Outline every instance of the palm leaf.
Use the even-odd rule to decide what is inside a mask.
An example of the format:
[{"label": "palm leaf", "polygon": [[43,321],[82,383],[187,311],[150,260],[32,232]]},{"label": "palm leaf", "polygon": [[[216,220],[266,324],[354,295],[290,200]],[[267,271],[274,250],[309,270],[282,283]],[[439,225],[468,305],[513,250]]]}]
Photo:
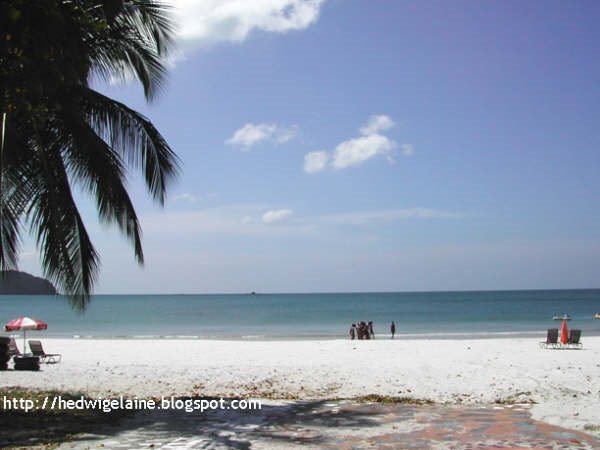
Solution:
[{"label": "palm leaf", "polygon": [[18,189],[15,189],[14,183],[6,179],[6,177],[2,177],[0,193],[0,270],[18,269],[18,257],[20,246],[20,219],[21,211],[19,207],[18,194]]},{"label": "palm leaf", "polygon": [[166,5],[156,0],[63,0],[26,3],[19,0],[9,0],[6,5],[0,3],[0,20],[9,38],[0,41],[0,111],[11,114],[0,166],[0,268],[16,266],[22,225],[28,224],[40,250],[42,267],[45,275],[65,293],[72,294],[75,307],[84,308],[98,273],[99,261],[74,200],[71,190],[73,184],[79,185],[94,197],[101,222],[116,224],[132,243],[138,263],[143,263],[140,223],[125,187],[126,169],[133,168],[142,172],[148,190],[157,203],[164,204],[167,186],[178,174],[179,160],[161,135],[147,118],[126,106],[89,89],[89,79],[94,75],[110,79],[132,75],[141,82],[147,99],[152,99],[160,89],[166,76],[164,61],[173,43],[173,25]]},{"label": "palm leaf", "polygon": [[150,100],[154,99],[160,91],[163,85],[166,73],[166,69],[162,61],[162,57],[140,36],[132,30],[127,39],[112,40],[98,48],[93,63],[93,72],[101,75],[102,79],[109,80],[119,78],[123,81],[127,81],[133,77],[140,81],[143,87],[145,96]]},{"label": "palm leaf", "polygon": [[148,190],[153,197],[160,205],[164,204],[167,186],[177,175],[179,170],[179,159],[171,149],[163,137],[147,118],[123,104],[107,97],[91,89],[82,88],[81,95],[91,126],[101,137],[131,165],[142,170]]},{"label": "palm leaf", "polygon": [[135,77],[142,83],[145,95],[148,100],[154,99],[162,87],[166,74],[166,70],[163,62],[167,56],[174,43],[174,25],[168,13],[169,7],[162,3],[151,0],[132,0],[124,2],[118,15],[108,28],[106,33],[100,34],[90,34],[87,39],[88,43],[92,73],[108,81],[115,78],[126,80]]},{"label": "palm leaf", "polygon": [[28,218],[38,246],[41,250],[42,264],[45,276],[58,285],[71,296],[74,306],[83,309],[88,300],[99,269],[98,256],[88,235],[72,195],[66,168],[61,157],[56,137],[47,129],[42,132],[38,131],[36,138],[32,143],[35,151],[35,170],[29,174],[30,179],[35,181],[37,188],[30,202],[28,213]]},{"label": "palm leaf", "polygon": [[128,237],[134,248],[134,252],[138,263],[143,264],[143,254],[140,225],[133,205],[124,184],[125,172],[121,157],[105,142],[101,139],[85,121],[85,114],[78,111],[71,111],[61,115],[62,123],[60,128],[68,135],[61,143],[67,164],[67,169],[74,179],[95,197],[100,219],[106,223],[116,223],[121,231]]},{"label": "palm leaf", "polygon": [[11,120],[6,120],[5,125],[3,146],[0,161],[0,270],[17,269],[20,244],[21,219],[31,195],[33,186],[28,181],[27,174],[31,163],[30,150],[26,142],[18,133]]}]

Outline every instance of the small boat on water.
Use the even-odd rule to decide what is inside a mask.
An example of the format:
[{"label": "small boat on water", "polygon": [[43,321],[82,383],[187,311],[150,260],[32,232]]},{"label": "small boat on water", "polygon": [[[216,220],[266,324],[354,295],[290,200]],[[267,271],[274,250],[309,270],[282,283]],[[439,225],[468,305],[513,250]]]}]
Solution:
[{"label": "small boat on water", "polygon": [[594,317],[595,319],[599,319],[600,321],[600,313],[596,313]]},{"label": "small boat on water", "polygon": [[553,320],[571,320],[571,318],[568,314],[564,313],[562,315],[558,315],[558,314],[553,316]]}]

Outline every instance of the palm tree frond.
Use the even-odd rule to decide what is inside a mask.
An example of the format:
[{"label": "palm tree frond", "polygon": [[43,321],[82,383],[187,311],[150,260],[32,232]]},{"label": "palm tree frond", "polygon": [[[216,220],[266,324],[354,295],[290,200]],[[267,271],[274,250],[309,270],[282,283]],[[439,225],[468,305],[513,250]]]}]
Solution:
[{"label": "palm tree frond", "polygon": [[27,206],[32,190],[33,185],[29,183],[26,174],[29,170],[30,158],[30,150],[25,140],[21,138],[11,121],[5,123],[3,147],[0,162],[0,270],[17,269],[20,243],[21,218]]},{"label": "palm tree frond", "polygon": [[166,5],[152,0],[131,0],[124,2],[119,13],[105,34],[90,36],[90,51],[93,73],[106,80],[110,80],[116,78],[125,80],[133,76],[141,82],[147,100],[153,100],[161,90],[166,74],[166,69],[163,62],[174,45],[174,26],[168,12],[170,8]]},{"label": "palm tree frond", "polygon": [[0,0],[0,112],[9,115],[0,162],[0,269],[16,267],[23,225],[28,225],[40,252],[43,272],[61,291],[72,296],[73,307],[82,310],[89,300],[99,269],[99,259],[75,203],[70,187],[77,185],[93,196],[101,222],[115,223],[132,244],[138,262],[143,263],[140,223],[125,186],[127,170],[132,168],[140,171],[150,194],[157,203],[164,204],[167,186],[179,173],[179,160],[163,137],[147,118],[126,106],[90,89],[89,84],[94,74],[108,80],[131,76],[141,82],[147,100],[154,99],[166,77],[166,58],[174,42],[174,26],[166,4],[159,0],[46,0],[40,1]]},{"label": "palm tree frond", "polygon": [[133,245],[135,257],[139,264],[143,264],[144,259],[141,238],[141,228],[133,205],[124,184],[124,176],[125,170],[120,156],[114,152],[112,148],[95,133],[85,121],[81,119],[82,114],[66,115],[62,115],[64,128],[70,135],[67,142],[61,144],[64,153],[68,171],[73,175],[74,179],[95,197],[98,211],[101,220],[107,223],[116,223],[121,231],[126,235]]},{"label": "palm tree frond", "polygon": [[1,191],[0,220],[0,271],[9,270],[18,268],[18,257],[20,246],[20,213],[14,209],[12,200],[7,194],[5,186]]},{"label": "palm tree frond", "polygon": [[147,187],[151,195],[160,205],[164,204],[167,186],[179,173],[179,159],[162,136],[147,118],[123,104],[107,97],[91,89],[83,88],[81,94],[91,127],[134,167],[138,167],[142,169]]},{"label": "palm tree frond", "polygon": [[[54,139],[46,134],[45,138],[35,142],[38,173],[32,173],[30,178],[35,178],[38,188],[30,203],[28,217],[38,245],[41,249],[42,265],[45,276],[61,287],[63,292],[73,296],[73,302],[83,308],[89,297],[98,273],[99,265],[98,255],[90,239],[71,193],[67,172]],[[41,138],[41,133],[37,134]]]},{"label": "palm tree frond", "polygon": [[170,13],[172,7],[165,3],[153,0],[132,0],[130,4],[135,5],[135,14],[124,14],[123,16],[129,27],[138,30],[143,30],[144,38],[150,38],[155,45],[159,55],[166,56],[172,47],[174,42],[175,24]]}]

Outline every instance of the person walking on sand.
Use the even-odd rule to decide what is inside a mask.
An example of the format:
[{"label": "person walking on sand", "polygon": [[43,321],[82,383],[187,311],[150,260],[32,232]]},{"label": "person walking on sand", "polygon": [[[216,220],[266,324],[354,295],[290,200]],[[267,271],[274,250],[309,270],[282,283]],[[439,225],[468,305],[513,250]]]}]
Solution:
[{"label": "person walking on sand", "polygon": [[392,339],[394,339],[395,331],[396,331],[396,327],[394,321],[392,321],[390,326],[391,338]]},{"label": "person walking on sand", "polygon": [[370,321],[368,323],[368,332],[372,340],[373,338],[374,340],[375,336],[373,328],[373,323],[374,322]]},{"label": "person walking on sand", "polygon": [[356,325],[353,323],[350,328],[349,333],[351,340],[354,340],[355,338],[356,329]]}]

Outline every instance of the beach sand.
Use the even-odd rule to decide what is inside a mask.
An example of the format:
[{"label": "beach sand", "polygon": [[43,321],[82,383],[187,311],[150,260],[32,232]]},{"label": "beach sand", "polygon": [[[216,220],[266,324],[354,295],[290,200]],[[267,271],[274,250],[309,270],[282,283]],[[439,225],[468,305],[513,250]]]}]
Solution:
[{"label": "beach sand", "polygon": [[18,386],[28,388],[80,392],[93,396],[118,396],[156,397],[175,395],[189,395],[312,400],[362,397],[370,394],[426,400],[447,404],[535,403],[531,410],[533,418],[557,425],[599,434],[600,424],[600,337],[583,338],[583,350],[543,350],[535,338],[462,340],[429,340],[379,339],[367,341],[334,340],[304,341],[141,340],[42,339],[47,353],[62,353],[62,363],[42,366],[41,372],[4,371],[0,375],[2,388]]}]

